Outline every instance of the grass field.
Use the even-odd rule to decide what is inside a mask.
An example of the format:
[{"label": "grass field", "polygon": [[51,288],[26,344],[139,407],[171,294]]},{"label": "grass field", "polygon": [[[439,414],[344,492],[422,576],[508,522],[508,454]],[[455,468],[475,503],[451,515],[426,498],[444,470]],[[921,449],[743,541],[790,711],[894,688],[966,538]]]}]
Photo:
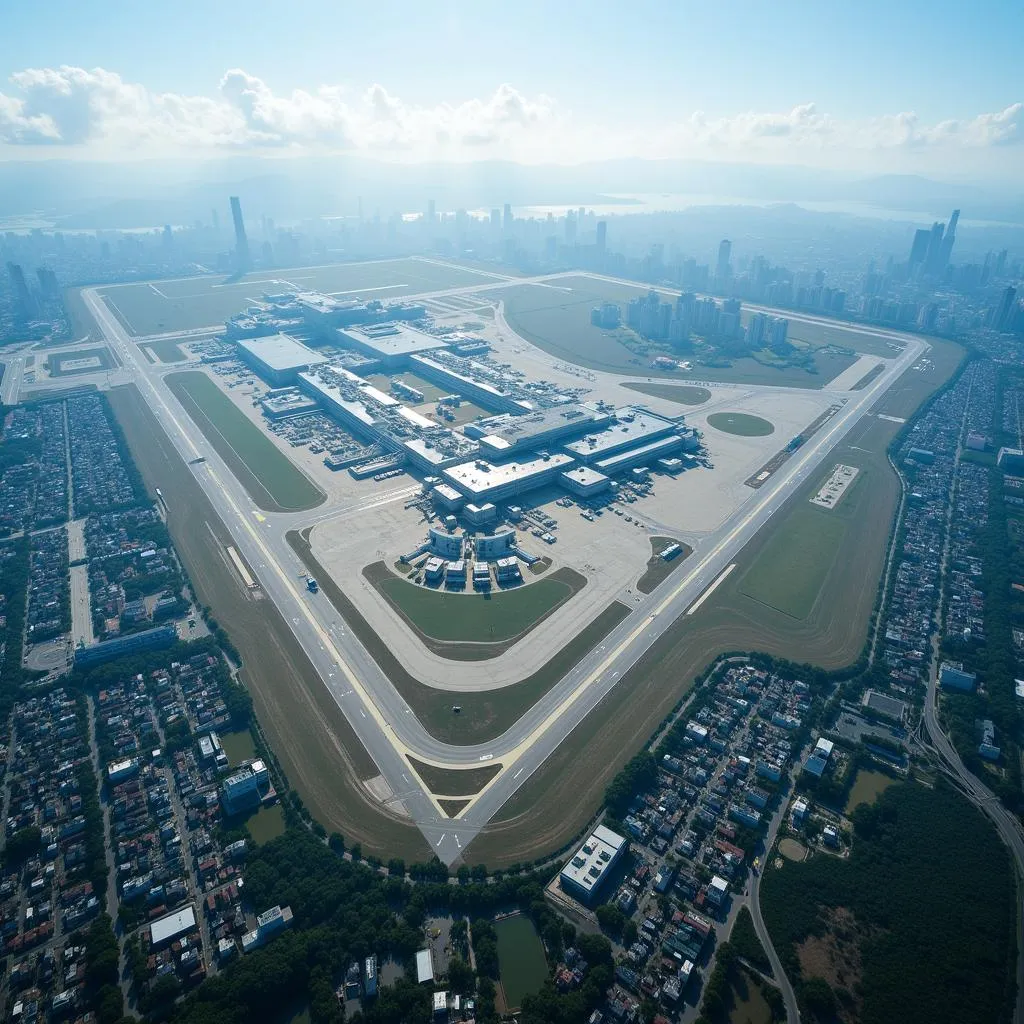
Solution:
[{"label": "grass field", "polygon": [[502,765],[496,761],[481,767],[461,769],[443,769],[426,764],[412,757],[407,758],[416,773],[432,793],[447,796],[471,796],[481,791],[501,770]]},{"label": "grass field", "polygon": [[764,418],[750,414],[730,412],[722,412],[709,415],[707,421],[709,425],[722,432],[738,436],[749,437],[758,437],[767,436],[775,432],[774,425]]},{"label": "grass field", "polygon": [[531,584],[504,591],[457,594],[418,585],[393,575],[382,562],[364,569],[364,574],[400,616],[418,633],[439,643],[499,644],[522,637],[585,586],[586,578],[570,569],[562,569]]},{"label": "grass field", "polygon": [[[834,452],[845,463],[873,471],[850,497],[863,503],[862,512],[848,526],[841,564],[857,571],[831,571],[823,581],[820,597],[807,619],[797,620],[741,593],[735,571],[693,616],[681,616],[623,678],[621,682],[502,808],[498,816],[468,848],[468,860],[494,866],[529,860],[561,848],[588,823],[600,806],[607,782],[650,738],[677,701],[692,688],[694,678],[722,651],[755,650],[831,668],[841,668],[856,660],[862,651],[884,561],[886,542],[898,500],[898,486],[884,453],[899,425],[867,415]],[[956,345],[935,341],[931,355],[935,365],[927,372],[909,371],[880,401],[872,411],[906,418],[954,372],[964,352]],[[763,548],[821,485],[816,476],[793,496],[736,558],[740,566],[753,565]],[[847,451],[849,445],[866,451]],[[829,514],[842,514],[842,506]]]},{"label": "grass field", "polygon": [[262,732],[288,779],[313,815],[330,830],[338,829],[349,842],[360,842],[365,852],[383,857],[402,856],[409,862],[425,860],[431,852],[417,829],[405,818],[382,808],[361,783],[380,773],[272,601],[254,601],[225,563],[224,550],[233,542],[207,497],[134,386],[114,388],[109,393],[111,404],[151,496],[156,486],[177,496],[167,512],[167,525],[201,603],[208,604],[243,656],[241,678],[250,691]]},{"label": "grass field", "polygon": [[532,921],[524,914],[516,914],[494,922],[496,936],[500,984],[507,1013],[520,1008],[524,997],[539,991],[549,973],[543,946]]},{"label": "grass field", "polygon": [[200,371],[186,371],[167,375],[166,383],[207,439],[243,485],[260,508],[270,511],[299,511],[313,508],[324,500],[325,494],[289,460],[258,427],[248,419],[206,374]]},{"label": "grass field", "polygon": [[708,389],[692,385],[650,382],[642,383],[627,383],[622,385],[628,389],[647,395],[686,405],[693,406],[702,404],[710,399],[711,393]]},{"label": "grass field", "polygon": [[401,694],[428,732],[443,742],[466,745],[489,741],[501,735],[515,722],[583,657],[603,640],[629,613],[629,607],[614,601],[533,674],[516,684],[488,691],[460,693],[457,700],[464,710],[457,715],[451,712],[452,692],[426,685],[406,671],[383,638],[377,635],[312,553],[307,540],[297,531],[291,531],[286,538],[310,573],[320,581],[322,591]]},{"label": "grass field", "polygon": [[[395,575],[383,561],[364,567],[363,574],[429,650],[452,661],[484,661],[499,656],[585,585],[587,579],[570,568],[561,568],[549,578],[556,586],[542,588],[539,598],[518,597],[506,605],[505,598],[522,593],[523,588],[484,595],[470,592],[460,594],[424,588]],[[511,615],[509,622],[503,622],[498,613]],[[465,601],[479,601],[476,607],[460,603]],[[530,610],[533,601],[538,611],[534,616]]]},{"label": "grass field", "polygon": [[[503,301],[506,320],[517,333],[544,350],[567,361],[596,370],[665,378],[712,380],[745,384],[771,384],[819,389],[854,362],[853,357],[825,351],[815,355],[815,374],[800,368],[766,366],[751,358],[735,359],[730,367],[722,368],[695,365],[692,371],[655,371],[650,366],[651,358],[634,353],[610,332],[590,324],[590,308],[604,301],[624,303],[648,291],[642,286],[621,285],[580,275],[557,280],[548,284],[507,287],[488,293],[492,299]],[[851,347],[853,336],[839,328]],[[798,338],[797,325],[793,324],[790,334]],[[826,343],[809,341],[811,347],[816,348]]]},{"label": "grass field", "polygon": [[[648,567],[637,583],[637,590],[643,594],[649,594],[683,564],[692,551],[689,546],[670,537],[655,536],[650,538],[652,547],[652,556],[648,562]],[[675,543],[680,543],[682,550],[674,557],[667,561],[659,556],[663,550]]]},{"label": "grass field", "polygon": [[409,258],[357,263],[340,263],[323,266],[251,272],[238,281],[217,275],[113,286],[101,289],[100,294],[128,332],[136,336],[222,325],[227,318],[243,310],[267,293],[287,291],[320,291],[341,297],[388,300],[412,294],[487,283],[487,276],[467,268]]},{"label": "grass field", "polygon": [[809,505],[794,512],[784,528],[775,533],[760,555],[743,576],[740,587],[743,594],[797,619],[804,620],[811,611],[846,536],[847,522],[836,515],[837,510],[825,510]]},{"label": "grass field", "polygon": [[159,339],[142,346],[151,352],[163,363],[177,363],[187,361],[187,356],[173,339]]}]

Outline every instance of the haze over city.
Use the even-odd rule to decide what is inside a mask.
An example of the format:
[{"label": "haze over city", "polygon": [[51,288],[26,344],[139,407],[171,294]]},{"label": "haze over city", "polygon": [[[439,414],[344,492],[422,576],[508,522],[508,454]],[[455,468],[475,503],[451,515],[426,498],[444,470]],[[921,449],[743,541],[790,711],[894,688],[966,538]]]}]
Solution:
[{"label": "haze over city", "polygon": [[540,4],[258,2],[84,5],[57,0],[5,9],[0,24],[0,926],[0,1024],[343,1024],[1024,1024],[1024,97],[1019,4]]}]

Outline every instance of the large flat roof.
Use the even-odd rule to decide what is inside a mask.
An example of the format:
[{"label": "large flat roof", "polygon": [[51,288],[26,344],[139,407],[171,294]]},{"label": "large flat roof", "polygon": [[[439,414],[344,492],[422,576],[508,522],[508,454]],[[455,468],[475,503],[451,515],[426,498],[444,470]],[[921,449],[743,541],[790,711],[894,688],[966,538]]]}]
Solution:
[{"label": "large flat roof", "polygon": [[673,421],[633,407],[624,407],[616,412],[615,422],[602,430],[591,433],[585,437],[564,445],[565,449],[578,458],[590,460],[607,456],[625,447],[631,447],[672,431],[676,425]]},{"label": "large flat roof", "polygon": [[592,464],[599,470],[605,473],[613,473],[624,463],[633,463],[637,460],[657,459],[665,452],[669,452],[681,446],[683,442],[679,435],[671,434],[637,447],[632,447],[596,461]]},{"label": "large flat roof", "polygon": [[604,876],[608,872],[627,842],[625,838],[602,825],[597,828],[562,870],[561,875],[563,879],[574,883],[586,891],[591,892],[599,885]]},{"label": "large flat roof", "polygon": [[415,958],[416,962],[417,982],[421,984],[427,982],[432,982],[434,974],[432,952],[430,948],[426,948],[417,952]]},{"label": "large flat roof", "polygon": [[276,371],[298,370],[327,361],[326,357],[299,342],[285,333],[238,341],[239,347],[267,366]]},{"label": "large flat roof", "polygon": [[151,940],[154,945],[169,941],[193,929],[196,923],[193,905],[189,905],[153,922],[151,926]]},{"label": "large flat roof", "polygon": [[561,475],[579,484],[584,486],[596,484],[606,481],[609,479],[606,475],[596,470],[586,466],[580,465],[576,465]]},{"label": "large flat roof", "polygon": [[517,447],[526,448],[533,442],[540,442],[549,434],[576,430],[580,433],[608,422],[611,418],[609,414],[586,408],[576,403],[515,416],[506,414],[481,421],[475,425],[478,431],[484,431],[480,444],[496,452]]},{"label": "large flat roof", "polygon": [[472,495],[483,495],[500,486],[518,481],[522,481],[541,474],[567,468],[575,461],[570,456],[560,453],[554,453],[545,457],[540,455],[519,458],[500,464],[494,464],[484,460],[475,460],[449,467],[443,470],[443,475],[463,492]]},{"label": "large flat roof", "polygon": [[401,322],[388,322],[386,323],[336,329],[336,336],[339,343],[371,349],[383,356],[408,355],[448,347],[450,342],[433,336]]},{"label": "large flat roof", "polygon": [[527,401],[514,399],[507,393],[484,380],[473,377],[425,355],[412,355],[413,363],[418,363],[425,368],[440,371],[466,384],[477,388],[497,400],[507,402],[511,401],[518,407],[527,412],[534,407]]}]

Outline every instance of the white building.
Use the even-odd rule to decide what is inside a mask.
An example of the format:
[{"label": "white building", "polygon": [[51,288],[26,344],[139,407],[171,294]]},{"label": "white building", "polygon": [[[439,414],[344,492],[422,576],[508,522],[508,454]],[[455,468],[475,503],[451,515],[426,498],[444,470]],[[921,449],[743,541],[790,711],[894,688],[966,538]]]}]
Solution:
[{"label": "white building", "polygon": [[196,927],[196,921],[194,909],[191,904],[153,922],[150,927],[152,946],[158,948],[191,931]]},{"label": "white building", "polygon": [[609,877],[613,868],[628,848],[628,840],[602,825],[597,828],[560,873],[560,885],[564,892],[585,903],[590,903]]},{"label": "white building", "polygon": [[545,453],[497,464],[481,459],[445,468],[441,474],[454,488],[478,505],[488,502],[495,502],[531,491],[553,481],[573,463],[573,459],[565,454],[549,454]]}]

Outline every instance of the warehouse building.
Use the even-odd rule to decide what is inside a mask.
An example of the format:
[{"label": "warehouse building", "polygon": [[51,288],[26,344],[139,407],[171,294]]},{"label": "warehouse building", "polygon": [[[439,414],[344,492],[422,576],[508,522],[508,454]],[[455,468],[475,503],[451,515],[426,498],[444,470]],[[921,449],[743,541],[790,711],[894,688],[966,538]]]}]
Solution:
[{"label": "warehouse building", "polygon": [[[416,374],[435,383],[467,400],[475,403],[487,409],[516,414],[531,412],[533,408],[529,402],[514,397],[495,385],[448,366],[428,355],[415,354],[410,357],[410,366]],[[473,368],[470,363],[468,369]]]},{"label": "warehouse building", "polygon": [[608,476],[596,470],[586,466],[574,466],[573,468],[561,474],[559,481],[568,491],[578,497],[589,498],[604,492],[610,488],[612,482]]},{"label": "warehouse building", "polygon": [[673,433],[637,447],[624,450],[620,449],[616,453],[592,462],[591,465],[595,470],[608,476],[613,476],[635,467],[648,466],[651,461],[655,461],[681,449],[684,443],[683,437]]},{"label": "warehouse building", "polygon": [[442,483],[435,486],[431,493],[434,505],[446,511],[453,512],[459,510],[466,502],[465,496],[449,484]]},{"label": "warehouse building", "polygon": [[481,505],[477,505],[472,503],[466,504],[463,513],[465,520],[473,527],[484,527],[489,525],[497,519],[497,511],[496,506],[492,503],[488,502]]},{"label": "warehouse building", "polygon": [[327,361],[327,358],[285,334],[276,334],[269,336],[240,340],[237,345],[240,358],[265,380],[276,387],[294,384],[299,373]]},{"label": "warehouse building", "polygon": [[564,892],[586,904],[592,903],[610,876],[614,867],[628,849],[628,840],[602,825],[598,827],[560,872],[560,886]]},{"label": "warehouse building", "polygon": [[194,909],[191,904],[153,922],[151,926],[151,944],[157,950],[180,936],[187,934],[196,928],[196,919]]},{"label": "warehouse building", "polygon": [[501,464],[494,464],[480,459],[445,468],[442,475],[455,488],[476,504],[499,501],[531,491],[555,480],[573,463],[573,459],[565,454],[544,454],[511,460]]},{"label": "warehouse building", "polygon": [[402,368],[407,364],[410,356],[448,347],[447,342],[417,329],[405,323],[387,322],[335,330],[334,335],[335,343],[345,348],[352,349],[369,358],[378,360],[381,367],[386,371]]},{"label": "warehouse building", "polygon": [[437,426],[418,437],[405,441],[402,446],[410,463],[416,468],[430,475],[435,475],[448,466],[458,464],[474,457],[478,450],[478,446],[463,436],[444,427]]},{"label": "warehouse building", "polygon": [[265,415],[272,420],[314,412],[318,409],[317,402],[311,397],[303,393],[296,387],[286,387],[269,391],[261,401],[261,406]]},{"label": "warehouse building", "polygon": [[519,415],[505,414],[478,421],[466,427],[467,436],[478,437],[481,453],[491,458],[500,458],[553,445],[603,427],[613,421],[610,413],[576,404],[571,404]]},{"label": "warehouse building", "polygon": [[417,981],[418,985],[434,981],[434,966],[431,948],[426,948],[417,952],[415,957]]},{"label": "warehouse building", "polygon": [[675,433],[680,426],[676,422],[632,406],[627,406],[617,411],[615,422],[603,430],[593,432],[564,446],[566,451],[580,463],[590,465],[610,457],[624,450],[638,447]]}]

